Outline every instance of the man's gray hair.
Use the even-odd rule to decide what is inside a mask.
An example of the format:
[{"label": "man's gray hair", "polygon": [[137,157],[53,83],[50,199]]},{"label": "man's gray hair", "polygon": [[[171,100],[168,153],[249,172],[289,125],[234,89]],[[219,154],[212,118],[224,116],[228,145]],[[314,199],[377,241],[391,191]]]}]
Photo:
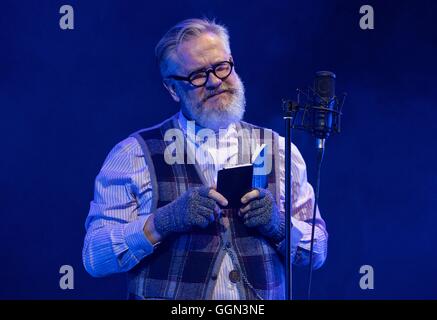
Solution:
[{"label": "man's gray hair", "polygon": [[161,39],[155,47],[155,54],[161,71],[161,75],[164,76],[168,66],[168,61],[176,51],[179,45],[183,42],[199,36],[204,33],[210,32],[215,34],[221,38],[230,52],[229,35],[227,28],[223,25],[220,25],[213,20],[205,19],[187,19],[182,21],[170,29]]}]

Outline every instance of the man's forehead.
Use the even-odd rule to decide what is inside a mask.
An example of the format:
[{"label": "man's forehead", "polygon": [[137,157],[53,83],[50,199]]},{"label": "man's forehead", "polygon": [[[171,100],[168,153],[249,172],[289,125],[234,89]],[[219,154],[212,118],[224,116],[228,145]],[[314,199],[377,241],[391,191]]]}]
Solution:
[{"label": "man's forehead", "polygon": [[199,36],[183,42],[179,45],[172,60],[175,62],[175,67],[181,72],[188,72],[220,61],[227,60],[230,54],[229,49],[225,41],[217,35],[210,33],[204,33]]}]

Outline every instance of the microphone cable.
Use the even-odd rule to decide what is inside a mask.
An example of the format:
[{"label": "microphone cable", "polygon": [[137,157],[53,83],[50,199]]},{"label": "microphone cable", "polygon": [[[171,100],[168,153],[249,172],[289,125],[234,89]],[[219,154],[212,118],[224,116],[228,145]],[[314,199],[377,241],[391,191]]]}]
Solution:
[{"label": "microphone cable", "polygon": [[312,227],[310,247],[309,260],[309,277],[308,288],[307,299],[310,300],[311,294],[312,277],[313,269],[313,252],[315,232],[316,216],[317,209],[319,197],[320,185],[321,166],[323,159],[324,155],[324,151],[325,139],[317,139],[317,171],[316,180],[315,197],[315,201],[313,210],[312,223]]}]

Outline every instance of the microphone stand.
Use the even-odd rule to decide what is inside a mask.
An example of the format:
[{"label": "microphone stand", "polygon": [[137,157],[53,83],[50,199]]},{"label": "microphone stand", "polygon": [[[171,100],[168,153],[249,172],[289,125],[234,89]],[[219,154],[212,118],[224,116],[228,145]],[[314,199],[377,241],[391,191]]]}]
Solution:
[{"label": "microphone stand", "polygon": [[[308,299],[310,299],[313,267],[313,255],[315,232],[316,216],[319,197],[321,165],[323,159],[325,147],[325,141],[331,131],[334,133],[340,133],[340,120],[346,95],[344,92],[341,104],[332,90],[333,96],[327,100],[325,95],[321,96],[320,92],[315,89],[308,88],[308,94],[297,88],[297,102],[287,100],[283,100],[283,104],[285,125],[285,194],[286,248],[285,252],[286,256],[286,299],[291,300],[292,295],[291,273],[292,269],[291,252],[292,183],[291,160],[291,129],[295,128],[310,132],[316,137],[317,157],[317,173],[315,191],[315,201],[313,211],[310,249],[309,260],[309,272]],[[328,71],[321,71],[316,73],[319,81],[325,77],[325,83],[317,82],[321,86],[316,89],[325,91],[335,84],[335,74]],[[301,104],[300,99],[301,92],[306,98],[307,103]],[[326,77],[331,78],[326,89]],[[300,124],[295,125],[294,122],[300,117]],[[318,126],[315,126],[314,121],[315,120]],[[299,114],[301,108],[303,112]]]},{"label": "microphone stand", "polygon": [[291,160],[292,127],[295,113],[298,109],[298,104],[290,101],[284,101],[283,103],[285,126],[285,228],[285,235],[286,233],[285,242],[286,242],[285,255],[286,280],[285,287],[285,300],[292,300],[292,272],[291,249],[291,232],[292,202],[291,198],[292,194],[292,183]]}]

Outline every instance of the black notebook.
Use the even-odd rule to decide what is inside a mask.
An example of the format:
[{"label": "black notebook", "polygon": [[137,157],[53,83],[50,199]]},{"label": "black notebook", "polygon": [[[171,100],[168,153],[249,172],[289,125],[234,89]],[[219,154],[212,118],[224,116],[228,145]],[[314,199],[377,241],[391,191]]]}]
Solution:
[{"label": "black notebook", "polygon": [[265,188],[267,185],[267,175],[259,175],[261,174],[254,175],[254,169],[261,162],[259,159],[264,156],[265,146],[263,143],[255,154],[252,163],[239,165],[225,168],[218,171],[217,180],[217,191],[223,195],[228,201],[228,206],[225,208],[238,208],[242,207],[241,198],[255,187],[260,187]]}]

